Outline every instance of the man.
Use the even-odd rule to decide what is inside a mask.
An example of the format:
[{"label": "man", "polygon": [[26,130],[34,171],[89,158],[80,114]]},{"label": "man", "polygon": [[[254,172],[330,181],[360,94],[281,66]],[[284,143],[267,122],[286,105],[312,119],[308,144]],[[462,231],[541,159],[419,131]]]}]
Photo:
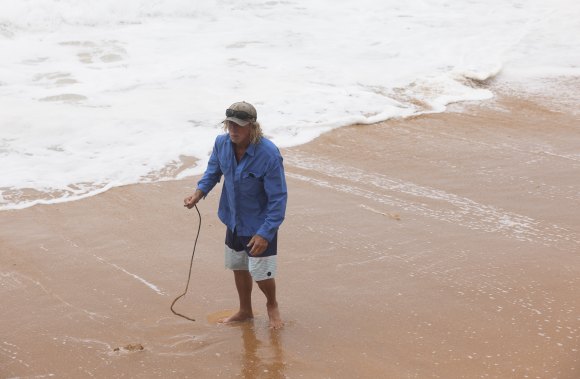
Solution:
[{"label": "man", "polygon": [[217,137],[205,172],[194,194],[184,199],[184,206],[190,209],[206,196],[224,175],[224,182],[217,215],[227,228],[225,242],[225,266],[233,271],[240,304],[238,313],[222,320],[226,323],[253,319],[251,299],[253,281],[256,281],[259,287],[266,297],[270,328],[278,329],[283,326],[276,297],[275,277],[277,268],[277,231],[284,218],[287,199],[287,192],[282,157],[278,149],[271,141],[264,137],[257,119],[256,109],[248,102],[237,102],[227,109],[223,127],[228,133]]}]

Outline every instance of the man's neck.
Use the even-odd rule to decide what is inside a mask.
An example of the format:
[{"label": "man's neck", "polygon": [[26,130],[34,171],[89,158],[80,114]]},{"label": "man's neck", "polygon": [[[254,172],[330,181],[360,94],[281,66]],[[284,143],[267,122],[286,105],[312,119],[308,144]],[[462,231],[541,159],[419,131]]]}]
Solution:
[{"label": "man's neck", "polygon": [[237,161],[239,162],[242,158],[250,144],[249,141],[248,143],[242,144],[233,144],[236,158]]},{"label": "man's neck", "polygon": [[249,146],[250,144],[249,140],[248,142],[238,143],[233,143],[235,151],[238,152],[245,152]]}]

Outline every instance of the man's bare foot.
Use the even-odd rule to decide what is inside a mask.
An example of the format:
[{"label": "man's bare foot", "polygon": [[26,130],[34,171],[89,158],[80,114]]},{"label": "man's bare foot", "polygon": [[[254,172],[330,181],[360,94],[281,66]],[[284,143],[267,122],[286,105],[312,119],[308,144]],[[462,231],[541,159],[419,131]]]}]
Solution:
[{"label": "man's bare foot", "polygon": [[218,323],[226,323],[241,322],[253,319],[253,314],[254,313],[250,312],[239,311],[233,315],[219,320]]},{"label": "man's bare foot", "polygon": [[284,324],[282,320],[281,319],[279,310],[277,304],[276,304],[272,306],[267,305],[267,309],[269,318],[269,327],[272,329],[276,330],[282,328]]}]

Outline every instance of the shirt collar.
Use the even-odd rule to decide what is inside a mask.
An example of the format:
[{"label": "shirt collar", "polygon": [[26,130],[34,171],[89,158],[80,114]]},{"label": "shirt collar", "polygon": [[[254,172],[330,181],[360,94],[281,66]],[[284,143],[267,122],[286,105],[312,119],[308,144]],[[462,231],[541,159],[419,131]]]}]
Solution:
[{"label": "shirt collar", "polygon": [[246,151],[246,155],[247,154],[251,156],[254,156],[256,148],[256,144],[252,143],[250,143]]},{"label": "shirt collar", "polygon": [[[256,145],[257,144],[251,143],[250,143],[247,148],[245,153],[252,157],[255,155]],[[229,140],[231,148],[234,149],[234,144]],[[229,139],[229,137],[227,138]]]}]

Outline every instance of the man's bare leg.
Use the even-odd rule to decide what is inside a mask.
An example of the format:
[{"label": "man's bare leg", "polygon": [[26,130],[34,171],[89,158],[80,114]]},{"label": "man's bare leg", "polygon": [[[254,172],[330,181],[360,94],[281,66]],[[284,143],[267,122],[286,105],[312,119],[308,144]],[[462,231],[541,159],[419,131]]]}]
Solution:
[{"label": "man's bare leg", "polygon": [[251,295],[253,284],[253,280],[248,270],[233,270],[236,287],[238,293],[240,306],[239,310],[236,314],[218,321],[221,323],[225,323],[245,321],[253,318],[253,315],[251,299]]},{"label": "man's bare leg", "polygon": [[276,298],[276,287],[274,278],[268,279],[256,282],[259,287],[265,295],[267,300],[267,309],[270,322],[270,328],[275,329],[279,329],[284,325],[281,319],[277,301]]}]

